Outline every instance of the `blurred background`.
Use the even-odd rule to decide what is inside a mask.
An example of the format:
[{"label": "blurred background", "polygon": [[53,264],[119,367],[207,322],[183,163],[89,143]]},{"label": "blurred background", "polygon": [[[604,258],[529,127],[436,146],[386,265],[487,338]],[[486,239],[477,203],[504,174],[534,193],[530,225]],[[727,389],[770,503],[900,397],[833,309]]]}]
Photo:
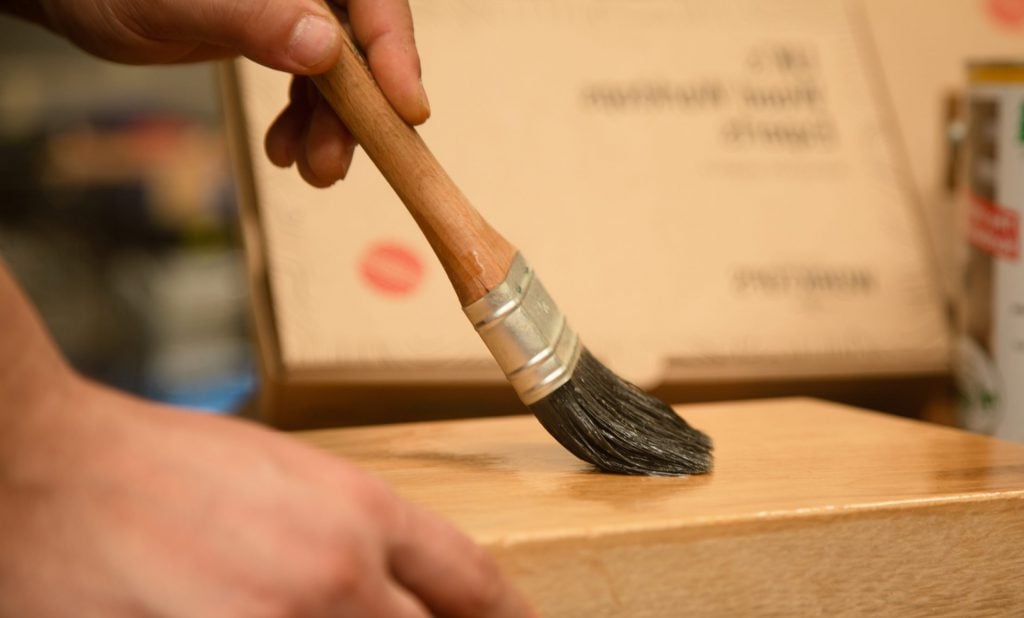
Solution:
[{"label": "blurred background", "polygon": [[[246,407],[262,384],[255,415],[284,428],[522,411],[503,380],[467,376],[469,364],[410,363],[403,355],[410,342],[389,339],[397,322],[420,323],[432,259],[421,261],[406,250],[422,240],[400,208],[353,212],[335,207],[339,193],[318,197],[291,172],[273,169],[253,146],[284,96],[286,76],[244,63],[234,69],[250,81],[230,106],[248,112],[227,115],[252,151],[239,189],[234,183],[214,66],[127,67],[95,59],[40,28],[0,16],[0,253],[25,288],[68,358],[83,373],[146,398],[222,413]],[[953,353],[945,339],[957,323],[957,296],[964,275],[957,251],[964,248],[956,206],[963,163],[965,62],[1019,58],[1024,46],[1024,0],[792,2],[665,3],[712,47],[747,58],[745,64],[675,54],[679,25],[649,17],[659,2],[639,3],[608,17],[606,3],[436,3],[413,0],[421,49],[436,55],[427,79],[435,109],[428,142],[460,148],[466,161],[504,177],[541,139],[526,140],[521,117],[588,120],[585,138],[603,135],[593,127],[651,126],[669,110],[700,128],[714,127],[705,114],[738,85],[793,86],[811,102],[796,111],[756,112],[754,119],[849,121],[845,145],[862,144],[870,166],[900,169],[898,183],[876,183],[920,215],[923,234],[887,240],[897,248],[925,243],[941,289],[928,307],[943,314],[939,336],[905,367],[878,369],[905,338],[886,337],[871,349],[846,349],[864,336],[847,328],[864,310],[855,297],[837,311],[822,303],[797,308],[833,320],[832,340],[820,344],[841,366],[825,371],[807,346],[767,357],[769,373],[745,363],[758,346],[708,336],[710,351],[680,364],[655,393],[673,402],[806,395],[954,424]],[[465,54],[464,43],[502,50],[499,34],[513,15],[533,25],[541,14],[580,37],[604,24],[623,36],[622,13],[631,11],[642,27],[671,29],[665,41],[666,58],[689,57],[672,81],[659,74],[636,82],[632,67],[588,60],[577,74],[558,73],[565,105],[560,113],[549,90],[530,105],[509,96],[506,82],[522,50],[514,27],[502,80],[485,80],[499,61],[493,54]],[[769,267],[713,280],[733,309],[751,301],[735,283],[751,273],[768,297],[761,305],[790,310],[788,322],[806,329],[778,289],[796,287],[794,274],[763,256]],[[691,179],[755,169],[793,171],[800,156],[756,159],[724,150],[698,165],[664,172]],[[511,147],[495,148],[497,132],[489,136],[489,151],[511,156],[513,163],[495,165],[460,141],[469,124],[445,136],[445,122],[464,122],[475,111],[485,129],[502,128]],[[360,302],[382,336],[360,347],[330,334]],[[846,64],[829,65],[827,52],[856,66],[879,108],[862,117],[836,105],[854,100],[841,89],[855,80]],[[792,70],[793,50],[807,50],[812,72],[789,71],[786,80],[761,73],[764,57]],[[510,108],[495,120],[495,106],[468,112],[459,85],[472,82],[478,108],[485,89]],[[276,233],[278,252],[254,250],[248,275],[240,238],[239,203],[254,247]],[[383,186],[368,161],[359,161],[345,188],[363,201],[378,195],[360,186],[364,174]],[[457,174],[474,196],[499,183],[483,172]],[[877,154],[882,134],[901,150],[898,165]],[[847,170],[850,159],[826,159],[835,165],[803,168],[805,175]],[[806,18],[766,27],[764,16],[789,10]],[[391,216],[402,220],[412,240],[398,247]],[[696,132],[686,129],[687,151],[703,148]],[[450,170],[463,173],[457,154],[441,153]],[[326,247],[321,260],[302,259],[308,246]],[[723,35],[737,28],[751,39],[740,44]],[[375,326],[349,318],[360,337]],[[596,11],[579,15],[557,11],[570,5]],[[523,73],[543,86],[534,62]],[[736,320],[721,320],[724,333],[734,335]],[[610,100],[632,115],[611,116]],[[773,219],[757,238],[784,226]],[[585,137],[570,135],[569,142],[580,149]],[[675,163],[694,153],[672,151]],[[739,201],[739,182],[727,192]],[[605,108],[578,106],[605,100]],[[446,303],[444,315],[461,321]],[[465,78],[474,67],[485,77]]]},{"label": "blurred background", "polygon": [[61,348],[79,370],[97,379],[148,398],[216,411],[232,410],[248,398],[254,387],[253,359],[246,324],[246,296],[231,174],[220,124],[215,73],[209,65],[151,68],[122,66],[92,58],[42,29],[0,16],[0,252],[37,306]]}]

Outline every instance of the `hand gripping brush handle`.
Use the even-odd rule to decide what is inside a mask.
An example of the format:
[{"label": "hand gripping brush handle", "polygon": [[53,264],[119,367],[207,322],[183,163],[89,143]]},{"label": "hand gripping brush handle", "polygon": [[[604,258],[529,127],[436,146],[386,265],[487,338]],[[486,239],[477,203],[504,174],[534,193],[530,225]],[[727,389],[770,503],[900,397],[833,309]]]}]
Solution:
[{"label": "hand gripping brush handle", "polygon": [[349,33],[342,28],[343,44],[340,60],[328,73],[313,77],[317,87],[409,210],[443,266],[466,313],[519,396],[551,434],[572,453],[606,471],[619,473],[675,475],[708,472],[711,467],[711,444],[707,436],[687,424],[664,403],[622,380],[590,355],[529,266],[516,249],[481,217],[434,157],[417,132],[398,116],[379,88]]}]

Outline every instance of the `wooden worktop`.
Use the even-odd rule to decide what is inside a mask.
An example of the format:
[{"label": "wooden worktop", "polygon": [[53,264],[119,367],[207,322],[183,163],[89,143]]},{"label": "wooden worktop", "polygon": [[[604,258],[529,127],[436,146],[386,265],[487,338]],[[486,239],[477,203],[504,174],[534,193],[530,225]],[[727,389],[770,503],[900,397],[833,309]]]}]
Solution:
[{"label": "wooden worktop", "polygon": [[660,616],[753,613],[861,613],[884,614],[1024,611],[1024,447],[946,428],[805,399],[686,406],[678,411],[716,440],[716,469],[711,475],[682,478],[641,478],[599,474],[555,444],[532,417],[509,417],[305,432],[297,436],[380,475],[404,496],[444,515],[488,548],[548,616]]}]

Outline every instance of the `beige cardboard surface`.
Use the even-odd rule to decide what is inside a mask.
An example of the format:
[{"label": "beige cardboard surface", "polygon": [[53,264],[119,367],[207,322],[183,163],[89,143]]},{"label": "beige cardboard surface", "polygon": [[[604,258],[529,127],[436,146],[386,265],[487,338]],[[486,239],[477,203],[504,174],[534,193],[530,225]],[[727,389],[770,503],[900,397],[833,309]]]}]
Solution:
[{"label": "beige cardboard surface", "polygon": [[[608,2],[604,0],[504,1],[412,1],[433,117],[422,130],[425,140],[486,218],[524,251],[590,348],[624,376],[643,383],[694,376],[930,372],[945,368],[947,344],[936,289],[912,203],[898,177],[900,169],[873,78],[874,66],[847,2],[804,0],[766,3],[752,0]],[[462,315],[448,283],[411,219],[364,155],[358,153],[348,180],[324,192],[308,188],[293,170],[276,170],[262,155],[262,133],[286,100],[287,76],[244,61],[238,65],[281,367],[289,374],[386,379],[501,379],[490,357]]]},{"label": "beige cardboard surface", "polygon": [[929,234],[935,246],[938,262],[944,272],[947,291],[951,293],[955,286],[957,227],[958,214],[945,186],[946,146],[946,99],[963,94],[966,83],[966,62],[973,60],[1024,60],[1024,0],[862,0],[873,45],[877,51],[884,85],[898,121],[898,132],[908,154],[912,182],[923,202]]},{"label": "beige cardboard surface", "polygon": [[862,0],[879,58],[885,85],[891,95],[901,134],[907,146],[914,182],[922,195],[934,194],[942,185],[944,96],[964,89],[966,82],[965,63],[970,60],[1024,59],[1024,2],[1014,0]]}]

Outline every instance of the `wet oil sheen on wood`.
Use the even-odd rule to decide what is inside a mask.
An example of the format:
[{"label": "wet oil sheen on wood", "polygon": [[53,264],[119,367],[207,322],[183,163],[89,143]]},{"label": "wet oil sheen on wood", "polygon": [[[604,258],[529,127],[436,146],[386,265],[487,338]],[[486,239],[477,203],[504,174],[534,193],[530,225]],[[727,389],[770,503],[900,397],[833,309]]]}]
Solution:
[{"label": "wet oil sheen on wood", "polygon": [[681,478],[625,477],[597,473],[556,444],[532,417],[495,418],[307,432],[295,435],[376,473],[406,497],[448,517],[489,549],[546,616],[615,617],[775,615],[1020,615],[1024,605],[1024,446],[807,399],[687,406],[679,411],[716,440],[716,468],[710,475]]}]

